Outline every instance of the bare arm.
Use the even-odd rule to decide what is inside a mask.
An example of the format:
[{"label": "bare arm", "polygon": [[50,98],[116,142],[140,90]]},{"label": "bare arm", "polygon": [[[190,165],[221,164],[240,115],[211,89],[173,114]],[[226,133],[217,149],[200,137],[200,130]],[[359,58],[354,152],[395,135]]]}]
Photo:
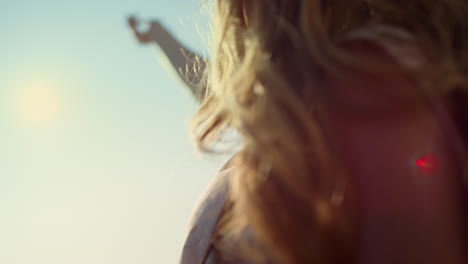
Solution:
[{"label": "bare arm", "polygon": [[130,17],[128,21],[131,28],[139,42],[145,44],[152,43],[158,45],[166,56],[177,73],[187,86],[198,101],[201,102],[205,95],[206,89],[205,83],[202,80],[203,73],[206,67],[206,59],[192,51],[181,43],[158,21],[151,21],[149,30],[145,32],[142,32],[137,29],[139,22],[136,17]]}]

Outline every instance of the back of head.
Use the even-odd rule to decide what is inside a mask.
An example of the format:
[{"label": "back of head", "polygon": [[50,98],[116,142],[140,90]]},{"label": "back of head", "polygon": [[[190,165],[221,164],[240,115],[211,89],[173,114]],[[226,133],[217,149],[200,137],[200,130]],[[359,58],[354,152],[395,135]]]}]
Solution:
[{"label": "back of head", "polygon": [[[234,128],[242,134],[244,140],[238,159],[240,165],[233,180],[231,199],[234,205],[226,225],[226,236],[234,235],[248,224],[255,230],[257,240],[284,263],[348,263],[355,259],[356,250],[354,241],[358,235],[357,223],[359,216],[358,207],[353,200],[353,185],[348,174],[330,149],[319,121],[320,107],[329,95],[326,83],[329,78],[351,83],[360,81],[364,75],[383,80],[399,78],[417,80],[414,89],[398,90],[404,102],[432,104],[440,98],[456,93],[467,94],[468,60],[468,2],[464,0],[239,0],[218,0],[214,23],[213,49],[208,76],[209,92],[194,121],[196,139],[202,149],[207,150],[229,128]],[[387,42],[416,49],[415,55],[421,63],[406,63],[391,56]],[[462,102],[457,110],[460,118],[466,117],[468,110]],[[349,197],[348,204],[342,205],[343,196]],[[249,258],[256,258],[247,249]]]}]

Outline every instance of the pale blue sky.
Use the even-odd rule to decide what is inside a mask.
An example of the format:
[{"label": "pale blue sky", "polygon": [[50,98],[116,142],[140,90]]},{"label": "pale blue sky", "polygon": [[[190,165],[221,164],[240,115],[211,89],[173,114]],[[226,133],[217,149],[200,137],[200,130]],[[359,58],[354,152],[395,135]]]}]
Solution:
[{"label": "pale blue sky", "polygon": [[95,0],[70,1],[66,0],[1,0],[0,5],[0,166],[0,263],[47,264],[94,263],[177,263],[189,215],[198,196],[226,158],[203,158],[195,152],[188,133],[188,125],[197,105],[173,73],[157,60],[158,48],[138,45],[130,33],[125,18],[131,13],[143,18],[159,18],[183,41],[200,52],[204,50],[199,34],[195,31],[195,22],[204,30],[207,25],[207,15],[200,13],[200,1],[178,0],[127,0],[123,1]]}]

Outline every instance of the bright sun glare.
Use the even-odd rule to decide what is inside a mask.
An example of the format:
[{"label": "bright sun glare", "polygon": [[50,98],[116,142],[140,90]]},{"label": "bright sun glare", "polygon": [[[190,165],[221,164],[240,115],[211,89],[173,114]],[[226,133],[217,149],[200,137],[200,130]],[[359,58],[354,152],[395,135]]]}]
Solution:
[{"label": "bright sun glare", "polygon": [[35,123],[40,123],[49,122],[57,118],[61,109],[61,99],[58,93],[51,85],[43,84],[33,84],[22,88],[17,97],[17,108],[21,118],[27,121]]}]

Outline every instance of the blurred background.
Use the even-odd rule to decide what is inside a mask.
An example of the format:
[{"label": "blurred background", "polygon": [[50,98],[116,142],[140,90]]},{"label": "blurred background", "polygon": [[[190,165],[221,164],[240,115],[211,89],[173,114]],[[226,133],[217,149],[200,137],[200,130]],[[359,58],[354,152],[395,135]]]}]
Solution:
[{"label": "blurred background", "polygon": [[227,157],[204,156],[196,152],[189,136],[188,124],[198,105],[170,67],[158,60],[159,50],[153,46],[140,46],[132,35],[126,21],[130,14],[144,19],[159,18],[179,39],[200,53],[206,50],[197,28],[204,34],[208,31],[208,14],[202,11],[201,1],[177,0],[82,0],[78,1],[62,0],[0,0],[0,263],[44,264],[159,263],[177,263],[184,239],[188,220],[197,198]]}]

